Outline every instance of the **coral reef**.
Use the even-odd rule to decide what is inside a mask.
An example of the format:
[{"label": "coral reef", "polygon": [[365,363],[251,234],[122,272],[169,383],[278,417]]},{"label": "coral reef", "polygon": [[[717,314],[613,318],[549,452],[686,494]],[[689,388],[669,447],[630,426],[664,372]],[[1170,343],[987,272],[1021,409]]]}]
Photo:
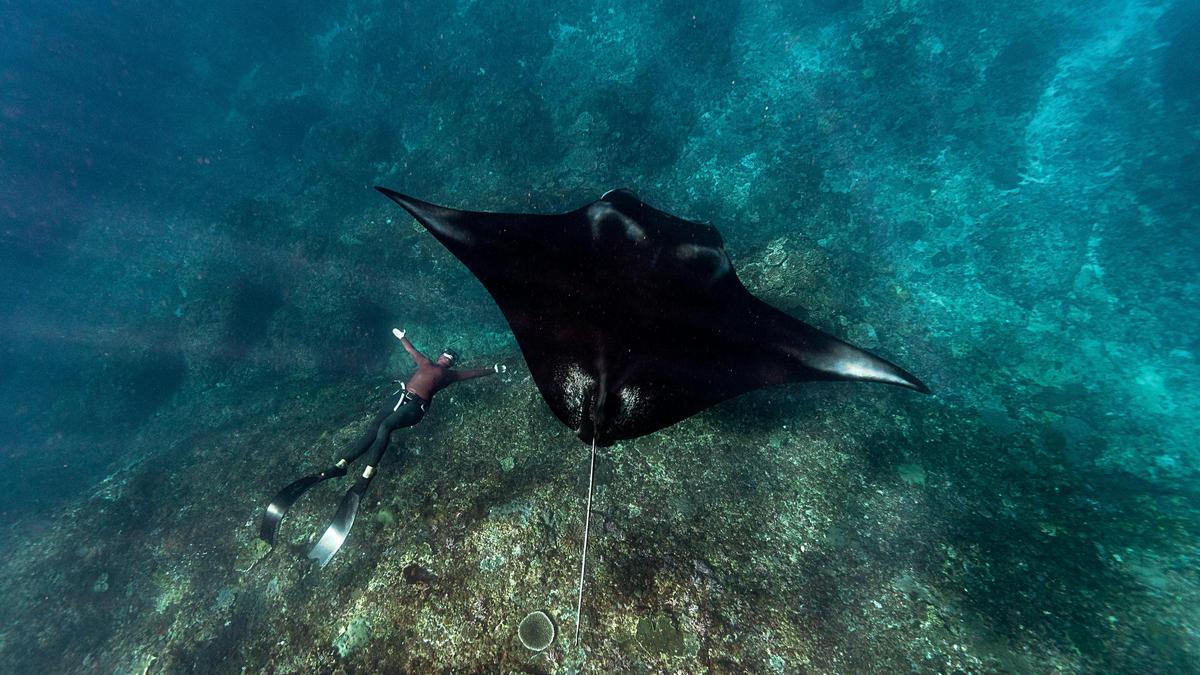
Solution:
[{"label": "coral reef", "polygon": [[521,621],[518,627],[518,636],[523,646],[532,651],[539,652],[544,650],[553,643],[555,636],[555,628],[553,623],[545,613],[540,611],[534,611],[526,615]]}]

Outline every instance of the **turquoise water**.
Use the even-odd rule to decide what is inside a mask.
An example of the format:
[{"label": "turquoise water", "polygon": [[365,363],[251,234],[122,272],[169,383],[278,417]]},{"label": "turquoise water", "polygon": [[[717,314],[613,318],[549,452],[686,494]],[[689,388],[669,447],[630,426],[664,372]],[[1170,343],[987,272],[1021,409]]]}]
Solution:
[{"label": "turquoise water", "polygon": [[[1200,322],[1200,8],[1188,0],[1069,3],[830,2],[325,2],[256,8],[222,1],[0,3],[0,503],[7,553],[0,557],[0,670],[15,672],[501,671],[552,672],[1193,672],[1200,657],[1197,488]],[[932,397],[862,384],[792,385],[746,395],[661,432],[615,446],[600,457],[581,644],[572,638],[588,452],[543,406],[507,325],[482,285],[373,185],[464,209],[550,213],[576,208],[622,186],[664,211],[716,225],[746,288],[782,310],[898,363],[930,385]],[[389,330],[402,325],[423,350],[460,346],[467,367],[506,362],[509,373],[445,392],[423,424],[403,434],[333,565],[313,571],[303,555],[347,484],[321,487],[285,523],[285,544],[267,555],[254,543],[265,500],[287,481],[324,466],[360,432],[410,366]],[[517,624],[532,610],[546,611],[560,631],[551,649],[534,654],[517,641]]]}]

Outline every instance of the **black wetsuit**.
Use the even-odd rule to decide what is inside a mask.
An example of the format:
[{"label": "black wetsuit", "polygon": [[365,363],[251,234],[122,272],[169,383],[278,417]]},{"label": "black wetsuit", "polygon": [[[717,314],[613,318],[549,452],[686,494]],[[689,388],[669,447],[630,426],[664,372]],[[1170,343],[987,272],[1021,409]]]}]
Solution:
[{"label": "black wetsuit", "polygon": [[429,403],[412,392],[401,390],[395,399],[389,399],[389,403],[374,417],[370,426],[350,450],[338,458],[351,462],[370,450],[372,456],[381,455],[390,441],[391,434],[398,429],[413,426],[420,422],[428,408]]}]

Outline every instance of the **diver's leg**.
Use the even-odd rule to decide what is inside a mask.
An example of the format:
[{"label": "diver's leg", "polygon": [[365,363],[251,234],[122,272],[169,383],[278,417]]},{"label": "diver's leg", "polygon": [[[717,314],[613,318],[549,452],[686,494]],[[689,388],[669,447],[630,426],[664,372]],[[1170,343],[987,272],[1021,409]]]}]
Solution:
[{"label": "diver's leg", "polygon": [[416,424],[422,418],[423,410],[416,400],[405,405],[401,405],[380,424],[375,439],[370,448],[367,465],[355,483],[345,495],[333,520],[308,555],[323,567],[328,563],[344,542],[354,522],[359,505],[377,471],[378,466],[389,444],[391,435],[394,430]]},{"label": "diver's leg", "polygon": [[376,414],[367,430],[362,434],[353,446],[339,457],[339,462],[343,461],[350,463],[355,461],[371,447],[383,422],[393,413],[391,403],[382,409]]},{"label": "diver's leg", "polygon": [[[399,429],[415,425],[423,418],[423,412],[420,401],[411,401],[391,411],[387,411],[387,416],[377,425],[374,441],[371,447],[378,445],[387,446],[392,433]],[[378,456],[382,458],[382,453]]]},{"label": "diver's leg", "polygon": [[328,479],[346,475],[348,465],[356,460],[369,449],[377,436],[381,424],[394,412],[389,404],[383,408],[373,419],[368,429],[352,447],[341,455],[334,465],[318,473],[304,476],[287,485],[274,496],[269,503],[263,518],[260,529],[260,538],[273,546],[281,522],[291,505],[305,492],[316,484]]}]

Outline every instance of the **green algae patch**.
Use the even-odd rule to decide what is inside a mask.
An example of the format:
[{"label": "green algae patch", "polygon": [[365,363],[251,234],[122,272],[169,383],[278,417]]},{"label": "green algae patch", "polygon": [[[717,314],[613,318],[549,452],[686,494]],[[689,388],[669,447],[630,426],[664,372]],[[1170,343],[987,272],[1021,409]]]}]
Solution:
[{"label": "green algae patch", "polygon": [[255,537],[252,542],[239,546],[234,563],[234,570],[240,573],[248,572],[251,569],[271,550],[271,546],[262,539]]},{"label": "green algae patch", "polygon": [[393,512],[388,509],[380,509],[375,516],[375,521],[382,526],[389,527],[396,523],[396,518]]},{"label": "green algae patch", "polygon": [[357,618],[350,621],[345,629],[333,642],[333,646],[337,649],[340,656],[345,658],[369,643],[370,633],[366,619]]},{"label": "green algae patch", "polygon": [[638,621],[635,636],[637,643],[644,649],[652,654],[662,656],[693,656],[697,653],[699,645],[696,636],[685,630],[676,626],[670,616],[663,614],[652,617],[644,617]]},{"label": "green algae patch", "polygon": [[924,468],[917,464],[902,464],[897,467],[898,474],[905,483],[915,486],[924,486],[926,481],[926,474]]},{"label": "green algae patch", "polygon": [[235,587],[230,586],[226,586],[219,591],[212,607],[215,611],[222,612],[229,610],[233,605],[237,597],[238,591]]}]

